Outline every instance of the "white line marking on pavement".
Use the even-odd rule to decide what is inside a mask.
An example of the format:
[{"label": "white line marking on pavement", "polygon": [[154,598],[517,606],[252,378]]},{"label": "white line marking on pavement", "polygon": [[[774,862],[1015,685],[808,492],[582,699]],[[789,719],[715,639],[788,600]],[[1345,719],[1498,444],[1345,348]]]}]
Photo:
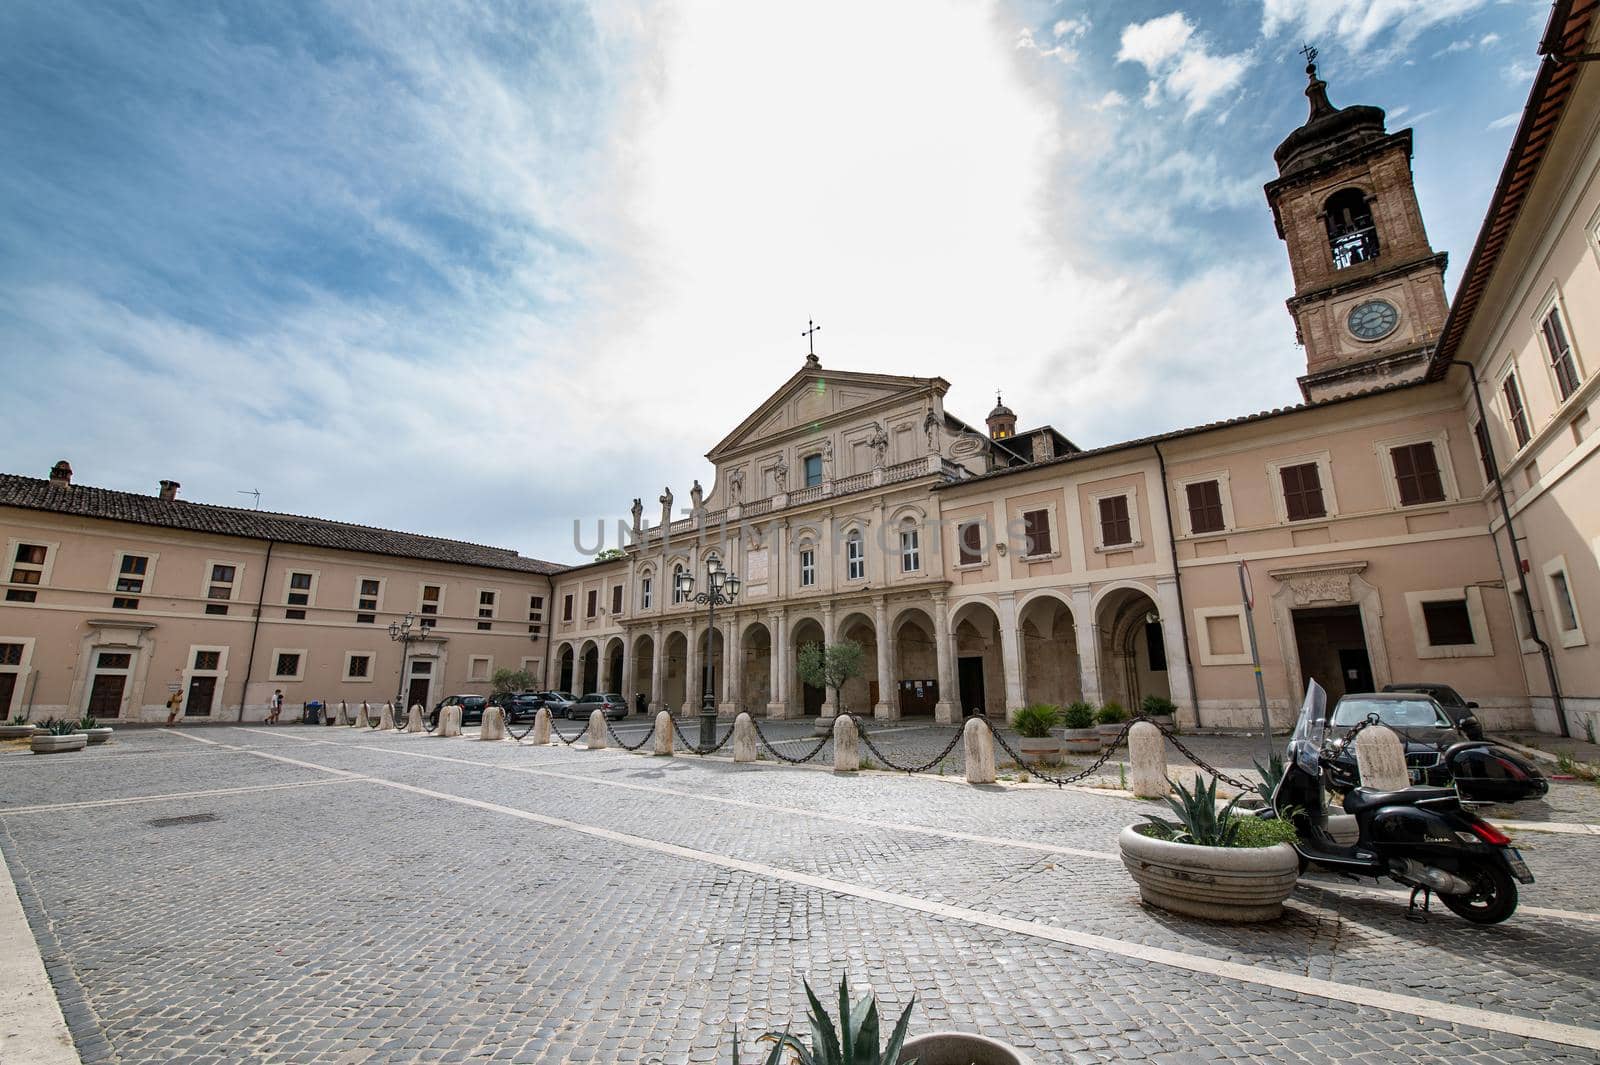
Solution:
[{"label": "white line marking on pavement", "polygon": [[82,1065],[64,1018],[44,965],[41,954],[24,912],[6,862],[0,857],[0,989],[0,1061],[22,1065]]},{"label": "white line marking on pavement", "polygon": [[154,802],[262,792],[311,787],[319,787],[350,782],[342,779],[328,780],[319,780],[217,789],[211,789],[188,792],[133,796],[109,799],[24,806],[9,808],[0,808],[0,816],[126,805]]},{"label": "white line marking on pavement", "polygon": [[[1600,1051],[1600,1030],[1509,1014],[1216,959],[1008,917],[683,846],[368,775],[366,783],[565,830],[629,847],[715,866],[979,926],[1247,984],[1289,991],[1299,994],[1516,1036]],[[189,736],[254,756],[350,778],[359,775],[283,756]]]}]

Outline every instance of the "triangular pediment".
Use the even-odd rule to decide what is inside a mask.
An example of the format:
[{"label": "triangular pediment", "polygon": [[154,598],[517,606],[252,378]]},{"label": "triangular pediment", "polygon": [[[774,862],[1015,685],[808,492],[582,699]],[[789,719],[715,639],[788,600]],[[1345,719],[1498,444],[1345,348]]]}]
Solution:
[{"label": "triangular pediment", "polygon": [[891,406],[909,399],[941,395],[949,388],[944,379],[830,370],[824,367],[808,365],[789,379],[706,455],[713,461],[768,442],[777,441],[798,430],[812,431],[816,426],[836,423],[879,407]]}]

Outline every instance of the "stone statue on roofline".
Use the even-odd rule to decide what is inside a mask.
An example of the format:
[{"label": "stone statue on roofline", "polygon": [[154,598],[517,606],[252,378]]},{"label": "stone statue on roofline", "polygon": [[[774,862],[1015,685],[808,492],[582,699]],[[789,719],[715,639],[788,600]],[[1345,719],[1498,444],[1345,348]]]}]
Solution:
[{"label": "stone statue on roofline", "polygon": [[670,526],[672,519],[672,508],[674,497],[670,487],[666,487],[659,499],[662,509],[662,517],[661,524],[663,528]]},{"label": "stone statue on roofline", "polygon": [[875,456],[874,461],[875,467],[883,467],[886,462],[886,455],[889,444],[889,434],[881,423],[874,421],[873,426],[873,433],[868,439],[867,444],[873,451]]},{"label": "stone statue on roofline", "polygon": [[697,478],[693,482],[690,494],[691,502],[691,511],[698,514],[703,508],[703,489]]},{"label": "stone statue on roofline", "polygon": [[636,537],[642,532],[642,523],[643,505],[641,497],[635,497],[632,502],[631,512],[632,516],[632,528]]},{"label": "stone statue on roofline", "polygon": [[742,502],[742,496],[744,485],[744,472],[742,467],[730,471],[729,478],[729,503],[738,504]]}]

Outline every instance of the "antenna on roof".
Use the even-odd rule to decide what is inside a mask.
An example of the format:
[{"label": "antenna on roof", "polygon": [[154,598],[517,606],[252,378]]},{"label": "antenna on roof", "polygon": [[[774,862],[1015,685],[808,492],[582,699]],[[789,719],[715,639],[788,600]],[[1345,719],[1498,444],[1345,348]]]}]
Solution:
[{"label": "antenna on roof", "polygon": [[251,490],[238,490],[236,494],[241,494],[253,496],[254,502],[253,509],[259,509],[259,505],[261,496],[261,491],[253,489]]}]

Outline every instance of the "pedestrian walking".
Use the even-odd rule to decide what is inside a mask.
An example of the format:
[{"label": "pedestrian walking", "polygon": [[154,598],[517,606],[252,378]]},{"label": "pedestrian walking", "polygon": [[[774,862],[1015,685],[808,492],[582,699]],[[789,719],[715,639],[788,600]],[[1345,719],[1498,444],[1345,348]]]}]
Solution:
[{"label": "pedestrian walking", "polygon": [[645,693],[641,692],[636,692],[635,699],[635,709],[637,713],[642,715],[647,713],[648,707],[647,699]]},{"label": "pedestrian walking", "polygon": [[175,725],[180,715],[183,704],[183,695],[181,690],[172,693],[167,701],[168,715],[166,726],[171,727]]},{"label": "pedestrian walking", "polygon": [[270,724],[277,724],[284,704],[284,696],[281,689],[276,689],[271,699],[269,705],[269,711],[267,721]]}]

